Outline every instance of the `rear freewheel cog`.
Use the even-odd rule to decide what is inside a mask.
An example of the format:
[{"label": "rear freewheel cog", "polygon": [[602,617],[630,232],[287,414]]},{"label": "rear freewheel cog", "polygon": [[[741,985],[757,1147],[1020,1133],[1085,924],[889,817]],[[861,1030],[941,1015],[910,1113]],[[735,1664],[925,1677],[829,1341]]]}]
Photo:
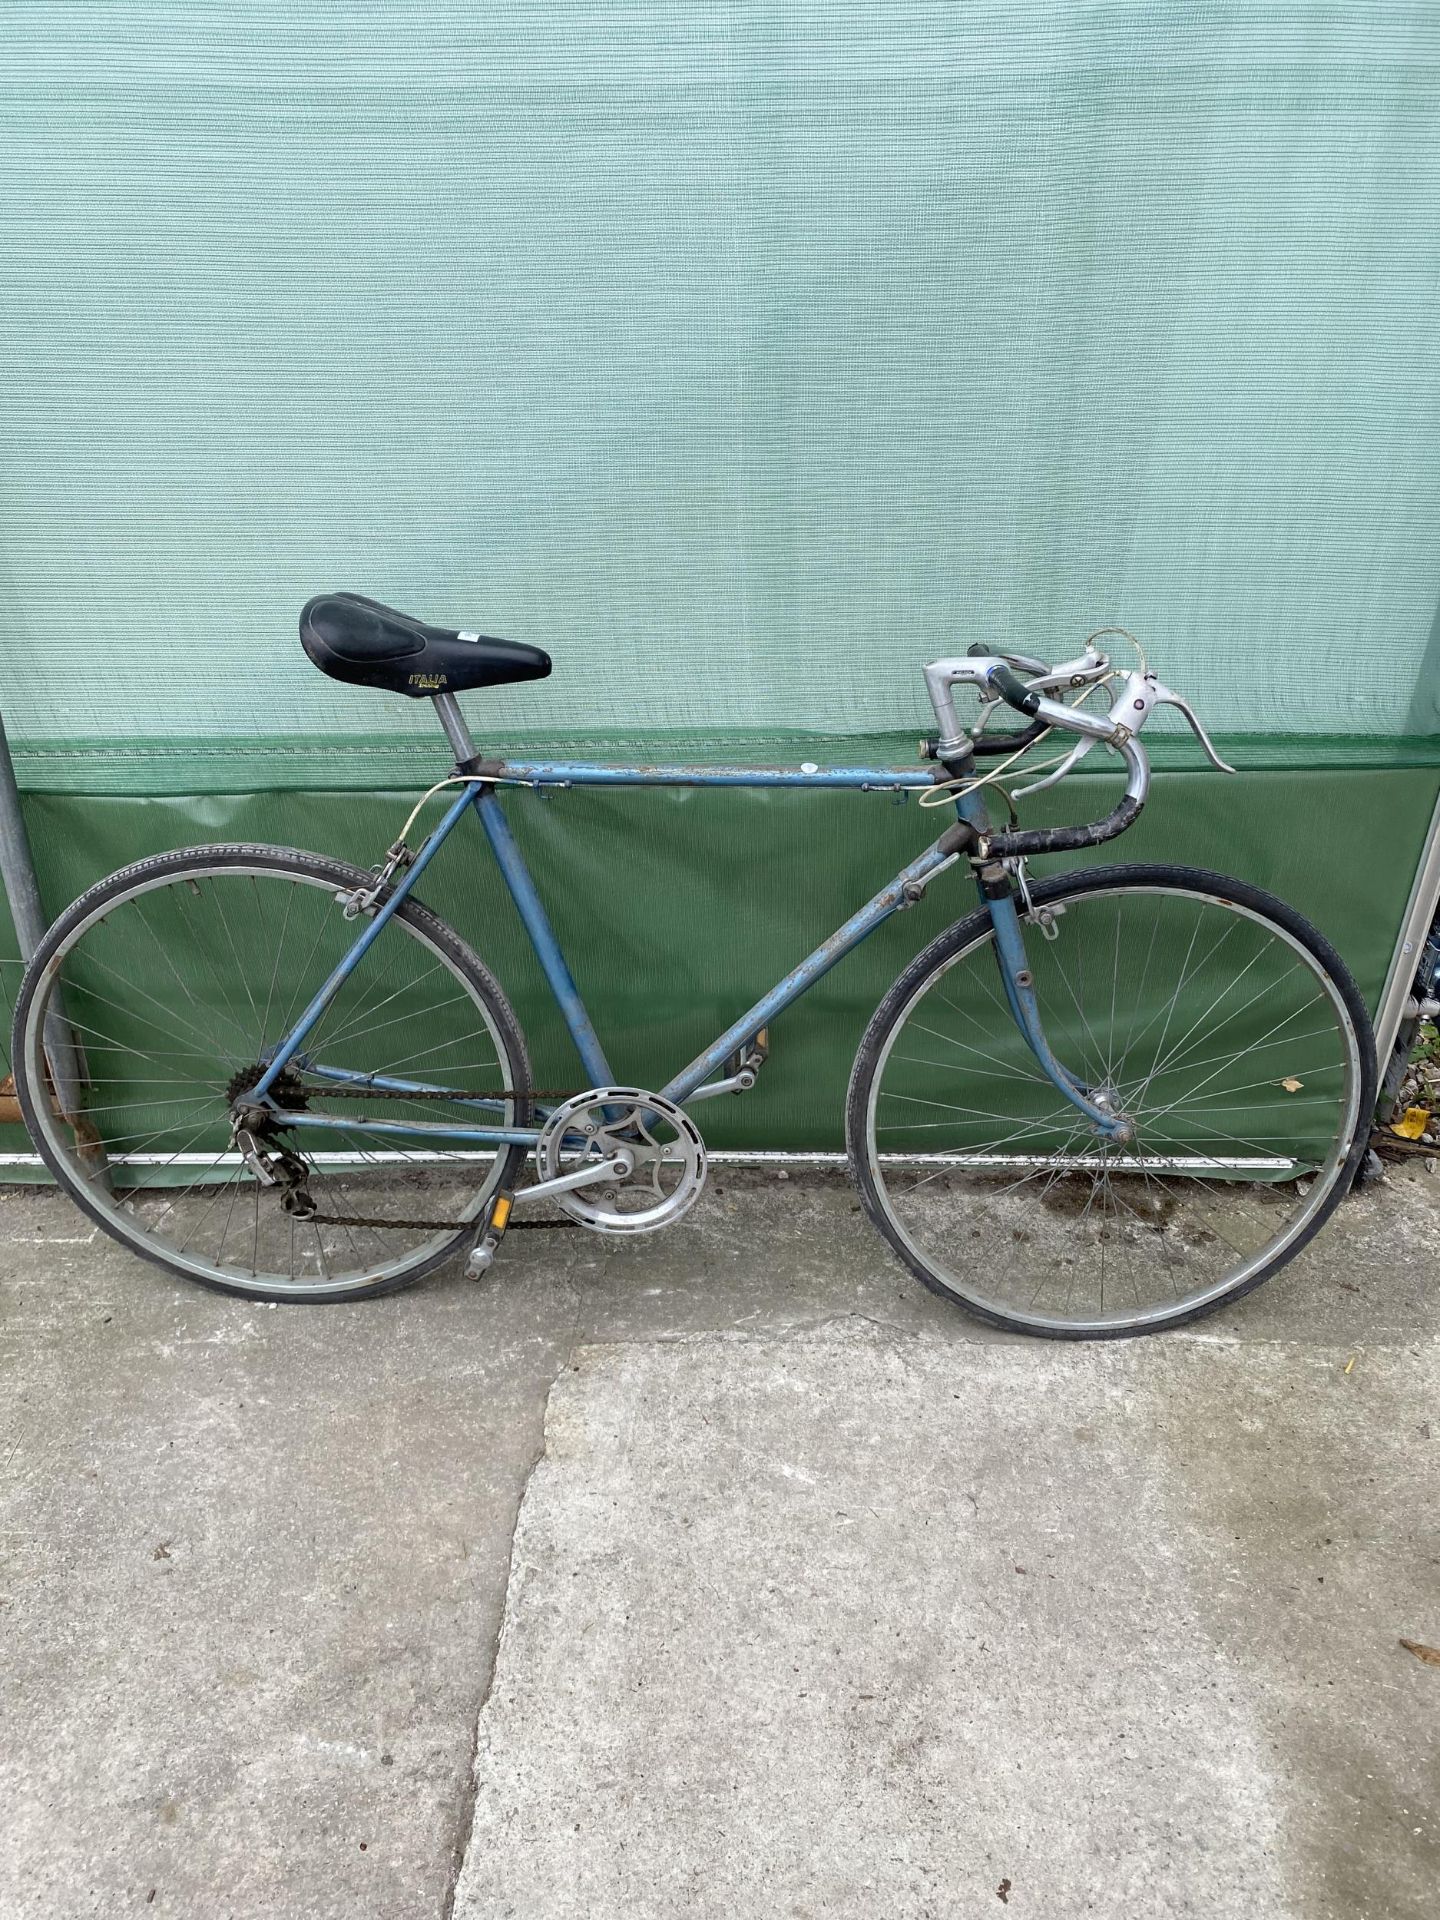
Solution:
[{"label": "rear freewheel cog", "polygon": [[587,1162],[600,1162],[622,1152],[633,1160],[633,1171],[596,1184],[553,1195],[554,1204],[579,1223],[600,1233],[635,1235],[668,1226],[688,1212],[703,1191],[707,1169],[705,1146],[696,1125],[682,1109],[662,1096],[635,1088],[593,1088],[565,1102],[549,1116],[535,1149],[538,1174],[542,1181],[579,1171]]}]

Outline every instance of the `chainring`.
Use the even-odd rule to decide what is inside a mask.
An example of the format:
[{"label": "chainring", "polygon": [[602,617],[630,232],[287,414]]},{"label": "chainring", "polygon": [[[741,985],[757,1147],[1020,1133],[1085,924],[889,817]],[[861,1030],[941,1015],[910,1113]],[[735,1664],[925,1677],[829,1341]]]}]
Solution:
[{"label": "chainring", "polygon": [[535,1150],[538,1178],[542,1181],[578,1171],[588,1161],[603,1161],[621,1150],[635,1158],[632,1173],[553,1195],[553,1203],[581,1225],[605,1234],[636,1234],[665,1228],[690,1210],[704,1189],[708,1160],[698,1127],[682,1109],[663,1097],[634,1087],[593,1088],[565,1102],[549,1116]]}]

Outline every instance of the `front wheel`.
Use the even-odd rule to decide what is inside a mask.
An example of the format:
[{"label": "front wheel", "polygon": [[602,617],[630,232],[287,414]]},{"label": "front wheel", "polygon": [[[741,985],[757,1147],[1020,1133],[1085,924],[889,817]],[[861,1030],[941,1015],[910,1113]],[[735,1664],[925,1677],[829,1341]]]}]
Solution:
[{"label": "front wheel", "polygon": [[873,1016],[856,1058],[846,1109],[850,1164],[868,1214],[913,1274],[994,1325],[1052,1337],[1116,1337],[1182,1324],[1238,1298],[1274,1273],[1318,1232],[1353,1178],[1376,1095],[1369,1015],[1341,958],[1315,928],[1273,896],[1234,879],[1189,869],[1137,865],[1063,876],[1034,886],[1025,943],[1047,1037],[1059,1060],[1131,1123],[1124,1143],[1105,1139],[1045,1076],[1008,1012],[988,913],[980,911],[942,933],[902,974]]}]

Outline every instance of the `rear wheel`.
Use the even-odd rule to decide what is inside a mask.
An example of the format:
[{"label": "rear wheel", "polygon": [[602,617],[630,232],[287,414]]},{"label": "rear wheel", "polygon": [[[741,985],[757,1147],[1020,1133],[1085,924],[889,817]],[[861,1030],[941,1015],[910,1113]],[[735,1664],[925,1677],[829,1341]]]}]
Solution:
[{"label": "rear wheel", "polygon": [[[384,1293],[420,1278],[467,1244],[497,1188],[514,1184],[524,1148],[370,1132],[358,1120],[522,1128],[530,1123],[530,1073],[519,1025],[496,982],[456,934],[410,898],[399,907],[274,1088],[280,1108],[324,1124],[274,1123],[237,1142],[232,1108],[365,925],[344,917],[343,900],[374,877],[337,861],[283,849],[243,846],[192,849],[147,860],[115,874],[80,898],[51,929],[27,972],[17,1007],[13,1055],[25,1123],[47,1166],[83,1209],[119,1241],[169,1271],[215,1288],[264,1300],[322,1301]],[[82,1111],[62,1116],[46,1064],[46,1016],[62,1008],[84,1055]],[[486,1110],[461,1102],[461,1093],[494,1095]]]},{"label": "rear wheel", "polygon": [[988,913],[954,925],[915,959],[878,1008],[857,1054],[846,1114],[851,1167],[871,1218],[915,1275],[986,1321],[1053,1337],[1112,1337],[1181,1324],[1239,1297],[1275,1272],[1318,1231],[1354,1177],[1376,1091],[1369,1016],[1341,959],[1315,929],[1277,899],[1243,883],[1197,870],[1134,866],[1066,876],[1035,886],[1025,944],[1048,1039],[1060,1060],[1130,1124],[1126,1141],[1108,1141],[1046,1078],[1007,1010]]}]

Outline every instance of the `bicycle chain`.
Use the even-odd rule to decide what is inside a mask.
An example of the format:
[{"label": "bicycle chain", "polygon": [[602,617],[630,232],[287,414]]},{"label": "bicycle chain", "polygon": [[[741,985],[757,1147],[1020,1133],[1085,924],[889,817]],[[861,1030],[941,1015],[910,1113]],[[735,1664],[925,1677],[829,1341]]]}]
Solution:
[{"label": "bicycle chain", "polygon": [[[317,1225],[357,1226],[368,1229],[394,1229],[401,1227],[423,1231],[458,1230],[478,1229],[483,1225],[482,1221],[397,1220],[383,1217],[343,1216],[317,1213],[293,1216],[302,1224],[313,1223]],[[506,1233],[523,1230],[551,1230],[571,1227],[578,1224],[570,1220],[512,1221],[506,1229]]]},{"label": "bicycle chain", "polygon": [[[465,1101],[483,1099],[513,1100],[517,1098],[516,1089],[450,1090],[408,1090],[373,1088],[341,1088],[328,1086],[321,1088],[305,1088],[305,1092],[323,1092],[327,1098],[435,1100]],[[367,1229],[406,1227],[422,1231],[457,1230],[480,1227],[480,1221],[409,1220],[402,1222],[375,1216],[343,1216],[314,1212],[294,1217],[318,1225],[357,1226]],[[506,1230],[552,1230],[575,1226],[571,1220],[550,1221],[515,1221]],[[567,1100],[588,1089],[562,1090],[527,1089],[523,1098]]]}]

